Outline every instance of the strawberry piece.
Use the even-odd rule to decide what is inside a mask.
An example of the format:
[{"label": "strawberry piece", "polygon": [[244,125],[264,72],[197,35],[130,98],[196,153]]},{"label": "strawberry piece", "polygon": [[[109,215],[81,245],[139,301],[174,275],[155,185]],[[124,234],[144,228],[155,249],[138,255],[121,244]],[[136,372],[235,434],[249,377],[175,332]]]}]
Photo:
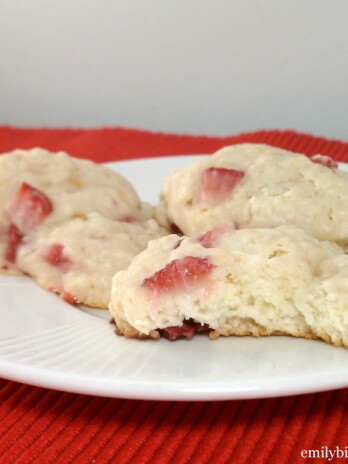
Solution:
[{"label": "strawberry piece", "polygon": [[72,261],[67,257],[63,254],[64,247],[62,244],[56,243],[51,245],[50,246],[47,251],[43,257],[44,260],[48,263],[55,267],[61,267],[67,265],[72,264]]},{"label": "strawberry piece", "polygon": [[182,326],[173,326],[167,327],[162,329],[170,340],[175,340],[178,338],[183,337],[187,339],[187,340],[191,340],[193,338],[195,331],[195,324],[190,321],[183,320]]},{"label": "strawberry piece", "polygon": [[311,161],[315,163],[320,164],[324,166],[329,168],[334,169],[338,168],[338,163],[330,157],[328,156],[318,154],[311,157]]},{"label": "strawberry piece", "polygon": [[216,229],[209,230],[201,235],[198,236],[197,239],[201,245],[205,248],[214,248],[217,242],[222,234],[228,231],[232,231],[231,232],[235,230],[235,226],[232,224],[224,224],[220,226],[215,228]]},{"label": "strawberry piece", "polygon": [[169,230],[171,234],[175,234],[179,236],[180,236],[184,235],[182,231],[174,224],[171,224]]},{"label": "strawberry piece", "polygon": [[66,291],[64,291],[61,295],[62,298],[68,303],[72,305],[77,305],[79,300],[70,293]]},{"label": "strawberry piece", "polygon": [[139,219],[132,216],[125,216],[121,218],[120,217],[119,221],[129,223],[138,223],[143,222],[143,221]]},{"label": "strawberry piece", "polygon": [[46,217],[46,216],[50,214],[52,210],[52,203],[44,193],[26,183],[22,183],[22,184],[15,196],[10,200],[6,207],[6,210],[12,221],[19,229],[30,230],[42,223]]},{"label": "strawberry piece", "polygon": [[58,282],[58,284],[48,287],[48,291],[58,294],[62,299],[68,303],[73,305],[77,305],[79,303],[78,299],[69,292],[63,290],[62,286]]},{"label": "strawberry piece", "polygon": [[144,279],[142,286],[152,290],[157,293],[180,291],[190,290],[202,284],[202,283],[210,273],[214,266],[210,262],[208,258],[203,258],[189,256],[179,259],[173,260],[162,269],[157,272],[151,277]]},{"label": "strawberry piece", "polygon": [[215,230],[211,230],[206,232],[200,236],[199,235],[198,240],[203,247],[208,248],[213,248],[216,237]]},{"label": "strawberry piece", "polygon": [[231,169],[210,167],[203,172],[200,185],[200,200],[205,201],[216,200],[220,201],[230,194],[246,174],[242,171]]},{"label": "strawberry piece", "polygon": [[193,319],[183,320],[183,321],[181,326],[172,326],[166,327],[162,329],[159,329],[161,333],[164,333],[169,339],[173,341],[179,338],[183,337],[188,340],[192,339],[195,333],[198,333],[210,331],[210,327],[206,324],[202,325],[200,323],[196,322]]},{"label": "strawberry piece", "polygon": [[5,252],[5,257],[6,261],[7,261],[14,264],[16,261],[17,250],[20,243],[22,239],[22,236],[19,231],[17,227],[13,224],[11,224],[9,228],[8,235],[8,239],[7,248]]},{"label": "strawberry piece", "polygon": [[204,247],[207,248],[211,248],[215,247],[219,239],[222,234],[228,231],[231,232],[235,231],[236,228],[234,224],[230,223],[226,223],[219,226],[212,230],[208,231],[197,237],[198,242]]}]

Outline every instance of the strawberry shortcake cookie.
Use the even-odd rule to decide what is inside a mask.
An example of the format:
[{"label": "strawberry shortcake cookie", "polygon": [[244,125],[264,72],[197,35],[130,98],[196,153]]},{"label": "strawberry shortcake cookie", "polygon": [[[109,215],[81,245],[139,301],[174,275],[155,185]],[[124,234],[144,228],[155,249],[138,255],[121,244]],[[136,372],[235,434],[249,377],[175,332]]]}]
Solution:
[{"label": "strawberry shortcake cookie", "polygon": [[150,242],[148,248],[134,259],[129,268],[116,274],[113,280],[112,296],[109,308],[117,326],[117,332],[127,337],[156,338],[165,335],[172,339],[183,337],[190,339],[196,331],[209,331],[211,338],[233,335],[246,335],[259,336],[277,334],[288,334],[296,337],[319,338],[331,343],[348,347],[348,257],[340,246],[334,243],[314,238],[298,227],[286,225],[275,228],[233,230],[228,224],[211,231],[190,237],[169,236]]},{"label": "strawberry shortcake cookie", "polygon": [[110,219],[131,222],[135,220],[149,219],[153,214],[152,208],[141,203],[136,192],[129,182],[117,173],[91,161],[74,158],[62,152],[53,154],[39,148],[29,150],[17,150],[0,156],[0,269],[14,270],[18,268],[16,261],[17,248],[25,236],[43,225],[48,226],[76,218],[84,219],[92,212],[96,212]]},{"label": "strawberry shortcake cookie", "polygon": [[348,175],[338,169],[337,163],[327,156],[316,155],[311,158],[271,146],[254,144],[242,144],[223,148],[211,156],[201,158],[192,164],[173,172],[165,181],[161,195],[161,202],[157,212],[159,220],[163,223],[175,224],[186,236],[211,229],[228,220],[238,228],[274,227],[284,224],[298,225],[311,235],[319,239],[343,242],[348,242]]},{"label": "strawberry shortcake cookie", "polygon": [[155,219],[139,220],[130,222],[113,220],[96,213],[90,213],[83,218],[78,217],[54,224],[43,225],[25,236],[17,250],[17,264],[20,269],[31,276],[42,287],[58,294],[69,303],[81,303],[92,307],[107,308],[110,300],[112,278],[117,271],[127,268],[133,258],[147,247],[148,241],[152,240],[167,234],[166,230],[159,227]]}]

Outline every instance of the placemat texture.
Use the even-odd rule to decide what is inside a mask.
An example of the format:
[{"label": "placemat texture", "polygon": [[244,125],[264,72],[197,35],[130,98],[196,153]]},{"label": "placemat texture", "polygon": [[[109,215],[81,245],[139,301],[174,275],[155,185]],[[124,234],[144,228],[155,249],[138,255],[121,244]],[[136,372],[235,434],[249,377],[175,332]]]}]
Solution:
[{"label": "placemat texture", "polygon": [[[0,464],[29,464],[142,463],[274,463],[290,464],[306,462],[329,463],[329,451],[340,450],[342,458],[334,458],[330,462],[348,462],[348,389],[315,394],[260,400],[213,402],[163,402],[110,399],[66,393],[29,386],[0,379]],[[0,153],[19,148],[43,147],[53,151],[64,150],[75,156],[90,158],[98,162],[174,154],[210,153],[227,144],[245,142],[262,142],[312,155],[316,153],[328,154],[339,161],[348,161],[348,144],[288,131],[261,131],[229,137],[211,137],[164,134],[118,128],[114,129],[86,130],[21,129],[0,126]],[[309,450],[317,450],[320,458],[304,459]]]}]

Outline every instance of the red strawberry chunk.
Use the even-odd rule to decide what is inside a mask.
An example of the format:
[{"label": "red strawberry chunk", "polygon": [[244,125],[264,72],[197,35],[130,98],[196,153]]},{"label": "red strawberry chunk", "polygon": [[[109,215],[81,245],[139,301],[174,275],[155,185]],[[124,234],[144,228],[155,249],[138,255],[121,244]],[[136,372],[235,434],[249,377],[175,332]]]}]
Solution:
[{"label": "red strawberry chunk", "polygon": [[66,256],[63,254],[64,247],[62,244],[57,243],[50,245],[50,246],[47,251],[43,257],[44,260],[48,263],[55,267],[60,267],[72,264],[72,261]]},{"label": "red strawberry chunk", "polygon": [[338,163],[330,157],[328,156],[318,154],[311,157],[312,162],[323,165],[323,166],[334,169],[338,168]]},{"label": "red strawberry chunk", "polygon": [[175,234],[181,236],[183,235],[183,233],[175,224],[171,224],[169,229],[171,234]]},{"label": "red strawberry chunk", "polygon": [[184,320],[182,324],[182,326],[175,326],[167,327],[162,329],[167,335],[170,340],[175,340],[178,338],[183,337],[187,339],[187,340],[191,340],[193,337],[196,329],[195,324],[189,321]]},{"label": "red strawberry chunk", "polygon": [[232,232],[235,231],[236,227],[232,223],[230,224],[224,224],[212,230],[206,232],[201,235],[197,238],[199,242],[203,247],[208,248],[212,248],[216,246],[219,239],[222,234],[228,231]]},{"label": "red strawberry chunk", "polygon": [[9,228],[8,235],[8,239],[7,248],[5,252],[5,257],[6,261],[7,261],[14,264],[16,261],[17,250],[20,243],[22,239],[22,235],[20,233],[18,229],[15,225],[11,224]]},{"label": "red strawberry chunk", "polygon": [[61,295],[62,298],[68,303],[73,305],[77,305],[79,300],[70,293],[66,291],[64,291]]},{"label": "red strawberry chunk", "polygon": [[135,217],[131,216],[125,216],[119,219],[121,222],[132,223],[138,223],[145,222]]},{"label": "red strawberry chunk", "polygon": [[48,291],[58,294],[63,300],[70,304],[75,305],[79,303],[78,299],[69,292],[65,291],[62,287],[61,284],[58,283],[49,287],[48,286]]},{"label": "red strawberry chunk", "polygon": [[163,333],[172,341],[182,337],[186,338],[187,340],[191,340],[195,333],[210,332],[210,327],[206,324],[201,324],[190,318],[187,320],[183,320],[181,326],[171,326],[160,329],[158,329],[162,335]]},{"label": "red strawberry chunk", "polygon": [[202,235],[198,237],[198,240],[203,247],[208,248],[213,248],[215,243],[215,230],[211,230],[206,232]]},{"label": "red strawberry chunk", "polygon": [[52,203],[44,193],[26,183],[23,183],[14,197],[9,202],[6,207],[6,210],[14,224],[21,230],[29,230],[34,228],[43,222],[47,215],[49,215],[52,211]]},{"label": "red strawberry chunk", "polygon": [[157,272],[152,276],[144,280],[142,286],[157,292],[187,291],[200,286],[205,280],[210,273],[214,266],[210,262],[208,258],[202,258],[189,256],[179,259],[173,260],[162,269]]},{"label": "red strawberry chunk", "polygon": [[203,201],[208,201],[215,200],[220,201],[230,194],[244,177],[245,173],[242,171],[231,169],[210,167],[203,172],[200,185],[200,199]]}]

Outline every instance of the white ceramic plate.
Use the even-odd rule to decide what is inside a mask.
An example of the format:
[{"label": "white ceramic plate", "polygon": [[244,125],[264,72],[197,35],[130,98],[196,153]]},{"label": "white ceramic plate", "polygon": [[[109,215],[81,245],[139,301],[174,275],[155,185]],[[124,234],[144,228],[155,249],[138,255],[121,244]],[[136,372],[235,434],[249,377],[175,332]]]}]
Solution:
[{"label": "white ceramic plate", "polygon": [[[193,341],[180,340],[173,342],[163,339],[156,341],[127,340],[114,334],[114,326],[108,323],[109,317],[107,311],[78,309],[67,304],[54,295],[42,290],[25,277],[0,276],[0,376],[29,384],[73,392],[113,397],[162,400],[211,400],[256,398],[314,392],[348,386],[348,350],[334,347],[318,341],[310,341],[288,337],[248,338],[222,338],[211,342],[205,335],[194,337]],[[194,158],[181,156],[113,163],[109,165],[126,176],[135,186],[144,200],[155,203],[163,179],[174,167],[186,164]]]}]

